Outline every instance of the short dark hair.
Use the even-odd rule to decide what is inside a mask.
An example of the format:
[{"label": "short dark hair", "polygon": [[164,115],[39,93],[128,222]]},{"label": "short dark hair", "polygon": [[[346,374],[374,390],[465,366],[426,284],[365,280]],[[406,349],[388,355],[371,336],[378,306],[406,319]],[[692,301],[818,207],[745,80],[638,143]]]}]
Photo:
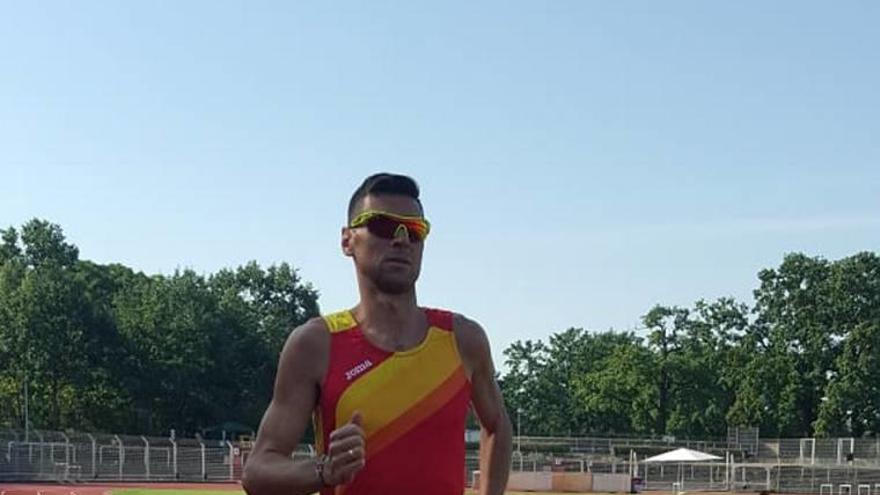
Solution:
[{"label": "short dark hair", "polygon": [[368,195],[400,195],[409,197],[415,200],[421,209],[422,205],[419,199],[419,188],[415,180],[408,176],[388,173],[376,173],[366,178],[360,186],[355,191],[351,197],[348,208],[348,218],[349,222],[353,219],[362,200]]}]

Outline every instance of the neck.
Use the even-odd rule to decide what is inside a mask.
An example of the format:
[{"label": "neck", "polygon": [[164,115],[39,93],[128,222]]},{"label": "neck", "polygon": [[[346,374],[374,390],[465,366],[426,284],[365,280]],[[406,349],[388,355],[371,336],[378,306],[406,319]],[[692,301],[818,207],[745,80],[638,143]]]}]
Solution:
[{"label": "neck", "polygon": [[413,317],[422,314],[417,304],[415,289],[399,294],[388,294],[372,288],[360,288],[360,301],[354,310],[359,321],[371,324],[375,323],[383,327],[382,322],[397,327],[410,321]]},{"label": "neck", "polygon": [[426,327],[425,315],[417,305],[415,289],[399,294],[390,294],[382,292],[371,286],[367,287],[362,285],[360,289],[360,303],[352,310],[363,331],[377,344],[390,350],[400,350],[411,347],[421,341]]}]

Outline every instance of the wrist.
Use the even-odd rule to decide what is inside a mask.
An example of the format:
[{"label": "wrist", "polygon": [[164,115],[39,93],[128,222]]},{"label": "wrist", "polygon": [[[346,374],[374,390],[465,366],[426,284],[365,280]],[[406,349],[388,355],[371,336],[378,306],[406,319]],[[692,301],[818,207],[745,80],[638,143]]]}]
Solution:
[{"label": "wrist", "polygon": [[321,487],[329,487],[334,486],[327,482],[326,477],[326,467],[329,461],[329,455],[323,455],[317,458],[315,467],[315,471],[317,475],[318,481]]}]

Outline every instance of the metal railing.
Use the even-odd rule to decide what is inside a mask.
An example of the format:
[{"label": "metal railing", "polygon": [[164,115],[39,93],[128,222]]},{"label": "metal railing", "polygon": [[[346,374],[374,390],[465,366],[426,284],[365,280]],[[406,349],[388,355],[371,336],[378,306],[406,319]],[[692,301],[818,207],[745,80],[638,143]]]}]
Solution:
[{"label": "metal railing", "polygon": [[229,481],[240,478],[243,457],[240,449],[229,441],[163,438],[139,436],[38,431],[0,430],[0,480],[15,481]]},{"label": "metal railing", "polygon": [[[880,438],[803,438],[759,439],[746,445],[716,440],[679,440],[672,438],[610,438],[518,437],[514,444],[521,447],[513,452],[512,469],[516,471],[557,471],[620,474],[630,474],[644,488],[654,490],[718,491],[761,490],[795,493],[816,493],[832,491],[829,495],[880,495]],[[202,439],[63,432],[0,430],[0,481],[233,481],[239,479],[252,444]],[[715,454],[723,459],[706,463],[657,464],[643,462],[651,455],[680,447],[686,447]],[[478,452],[469,449],[465,457],[465,479],[478,469]],[[314,456],[312,445],[301,445],[293,454],[294,459]]]}]

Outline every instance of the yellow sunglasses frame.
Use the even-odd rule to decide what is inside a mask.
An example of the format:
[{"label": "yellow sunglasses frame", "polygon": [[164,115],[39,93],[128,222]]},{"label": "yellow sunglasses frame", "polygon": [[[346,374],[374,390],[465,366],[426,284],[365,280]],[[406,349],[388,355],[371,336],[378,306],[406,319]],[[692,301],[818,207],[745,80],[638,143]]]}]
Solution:
[{"label": "yellow sunglasses frame", "polygon": [[[425,228],[425,233],[423,240],[427,238],[431,228],[430,222],[425,218],[421,216],[408,216],[396,214],[380,210],[365,210],[357,215],[349,224],[349,228],[355,228],[363,226],[371,219],[377,216],[384,216],[405,223],[409,222],[423,224]],[[406,225],[402,225],[397,228],[404,227]]]}]

